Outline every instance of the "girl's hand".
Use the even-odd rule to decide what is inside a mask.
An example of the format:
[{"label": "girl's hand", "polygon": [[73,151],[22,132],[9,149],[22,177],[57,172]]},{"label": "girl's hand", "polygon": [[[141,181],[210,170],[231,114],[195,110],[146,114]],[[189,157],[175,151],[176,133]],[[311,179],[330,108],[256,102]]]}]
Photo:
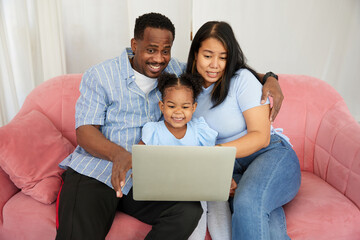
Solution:
[{"label": "girl's hand", "polygon": [[237,184],[233,178],[232,180],[230,190],[229,196],[232,197],[234,196],[236,188],[237,188]]}]

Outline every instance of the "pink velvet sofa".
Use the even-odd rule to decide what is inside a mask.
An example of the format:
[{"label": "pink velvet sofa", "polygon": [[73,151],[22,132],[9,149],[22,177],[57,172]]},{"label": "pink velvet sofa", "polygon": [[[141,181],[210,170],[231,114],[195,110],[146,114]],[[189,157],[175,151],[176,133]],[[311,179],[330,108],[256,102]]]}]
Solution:
[{"label": "pink velvet sofa", "polygon": [[[331,87],[323,81],[308,76],[290,75],[280,75],[280,82],[285,98],[283,105],[274,125],[283,128],[285,133],[290,139],[299,158],[302,170],[302,182],[300,190],[295,199],[285,206],[289,236],[293,239],[315,239],[319,240],[360,239],[360,126],[350,114],[341,96]],[[73,151],[76,141],[74,125],[75,103],[79,95],[78,90],[81,74],[60,76],[46,81],[31,92],[19,112],[10,123],[0,128],[0,240],[27,239],[54,239],[56,234],[55,201],[61,182],[60,176],[63,171],[56,166],[63,158]],[[151,227],[123,213],[118,213],[106,239],[125,239],[132,240],[143,239]]]}]

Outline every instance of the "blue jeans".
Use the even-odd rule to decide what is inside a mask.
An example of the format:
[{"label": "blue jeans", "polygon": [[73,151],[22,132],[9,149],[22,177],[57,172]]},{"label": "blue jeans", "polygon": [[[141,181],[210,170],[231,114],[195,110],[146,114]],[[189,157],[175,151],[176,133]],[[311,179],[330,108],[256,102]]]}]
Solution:
[{"label": "blue jeans", "polygon": [[274,240],[291,239],[287,236],[285,215],[282,206],[294,198],[297,193],[300,186],[301,177],[299,161],[295,153],[291,147],[284,139],[277,135],[272,135],[270,145],[247,157],[236,159],[234,169],[234,179],[238,184],[234,197],[230,202],[231,208],[233,212],[232,219],[232,239],[253,240],[266,240],[270,239]]}]

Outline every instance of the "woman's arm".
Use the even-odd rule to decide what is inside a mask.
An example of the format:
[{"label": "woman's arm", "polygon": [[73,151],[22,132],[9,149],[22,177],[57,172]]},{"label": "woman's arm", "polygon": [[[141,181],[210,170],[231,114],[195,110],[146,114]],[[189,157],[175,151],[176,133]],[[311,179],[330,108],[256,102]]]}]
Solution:
[{"label": "woman's arm", "polygon": [[243,113],[247,127],[247,134],[238,139],[220,145],[223,146],[231,146],[236,147],[237,151],[236,152],[236,158],[246,157],[259,150],[269,145],[270,139],[270,130],[271,124],[269,120],[269,116],[270,108],[268,104],[245,110]]}]

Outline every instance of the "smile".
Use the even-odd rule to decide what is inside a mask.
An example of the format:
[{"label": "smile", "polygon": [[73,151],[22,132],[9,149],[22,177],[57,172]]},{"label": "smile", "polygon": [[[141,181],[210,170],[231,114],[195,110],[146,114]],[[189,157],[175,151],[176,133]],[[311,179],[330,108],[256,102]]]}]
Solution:
[{"label": "smile", "polygon": [[207,74],[208,76],[213,78],[218,76],[220,74],[217,72],[209,72],[208,70]]},{"label": "smile", "polygon": [[185,119],[181,117],[179,117],[175,118],[174,116],[172,119],[177,122],[182,121]]},{"label": "smile", "polygon": [[163,64],[152,64],[148,63],[148,65],[151,71],[152,70],[154,72],[159,72],[157,71],[161,70],[161,68]]}]

